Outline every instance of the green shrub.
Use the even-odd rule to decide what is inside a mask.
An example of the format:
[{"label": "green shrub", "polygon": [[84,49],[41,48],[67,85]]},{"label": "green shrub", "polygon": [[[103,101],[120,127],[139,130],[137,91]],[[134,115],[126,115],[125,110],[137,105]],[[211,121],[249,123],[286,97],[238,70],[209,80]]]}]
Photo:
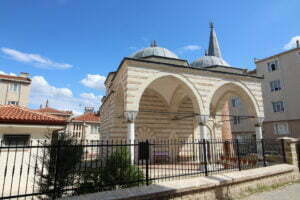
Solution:
[{"label": "green shrub", "polygon": [[118,148],[117,150],[110,155],[103,170],[103,182],[107,185],[109,185],[111,189],[121,188],[125,188],[134,186],[144,183],[145,179],[143,172],[136,166],[131,164],[130,154],[127,149],[128,148]]},{"label": "green shrub", "polygon": [[105,162],[105,166],[101,169],[102,168],[90,168],[86,173],[81,176],[82,180],[80,181],[77,193],[80,194],[96,192],[104,190],[111,190],[121,188],[125,188],[139,185],[145,183],[145,178],[143,172],[136,166],[131,164],[130,154],[126,148],[119,148],[112,152],[109,156]]}]

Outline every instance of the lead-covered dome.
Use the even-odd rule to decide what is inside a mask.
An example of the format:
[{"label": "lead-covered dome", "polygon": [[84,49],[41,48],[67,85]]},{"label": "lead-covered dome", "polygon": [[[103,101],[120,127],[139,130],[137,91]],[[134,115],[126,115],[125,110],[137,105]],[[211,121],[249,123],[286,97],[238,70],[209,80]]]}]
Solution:
[{"label": "lead-covered dome", "polygon": [[204,56],[198,59],[191,63],[192,68],[193,67],[200,68],[206,67],[219,65],[220,66],[230,66],[225,60],[219,57],[213,56],[206,56],[208,55]]},{"label": "lead-covered dome", "polygon": [[151,44],[151,46],[140,50],[131,55],[130,57],[135,58],[142,58],[152,56],[166,57],[169,58],[179,59],[177,55],[171,51],[167,49],[162,47],[158,47],[155,41]]}]

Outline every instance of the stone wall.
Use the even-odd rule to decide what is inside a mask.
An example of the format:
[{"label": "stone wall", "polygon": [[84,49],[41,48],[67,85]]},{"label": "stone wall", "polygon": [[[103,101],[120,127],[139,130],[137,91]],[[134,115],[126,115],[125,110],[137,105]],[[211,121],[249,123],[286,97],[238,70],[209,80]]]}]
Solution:
[{"label": "stone wall", "polygon": [[[144,93],[149,88],[159,93],[165,101],[166,107],[170,106],[171,110],[167,108],[165,110],[173,112],[177,112],[184,108],[194,113],[209,115],[213,115],[212,111],[218,104],[221,97],[229,92],[234,92],[235,96],[241,97],[245,107],[250,108],[251,113],[249,115],[263,116],[263,105],[260,79],[252,77],[235,75],[226,73],[192,69],[185,66],[179,67],[174,67],[163,64],[151,63],[135,61],[124,61],[113,79],[107,89],[108,93],[106,99],[101,108],[101,135],[103,135],[103,139],[126,139],[127,135],[127,126],[123,116],[124,111],[140,111],[141,100]],[[181,129],[180,136],[188,132],[189,137],[193,138],[194,133],[199,132],[196,125],[191,126],[194,120],[190,118],[190,121],[184,120],[181,122],[177,121],[177,125],[180,124],[185,126],[172,126],[177,128],[176,135]],[[174,93],[181,89],[178,93],[183,93],[191,99],[189,103],[193,109],[185,107],[180,108],[176,99],[181,99]],[[214,138],[220,138],[217,134],[216,126],[212,125],[209,129]],[[173,132],[168,127],[160,126],[162,132]],[[145,114],[138,113],[138,119]],[[158,126],[152,123],[149,128]],[[175,109],[171,109],[174,104],[178,107]],[[167,77],[163,82],[157,82]],[[173,137],[172,134],[165,138]],[[194,127],[194,130],[190,130],[190,127]],[[136,126],[136,130],[141,127]],[[174,122],[167,122],[170,124]]]},{"label": "stone wall", "polygon": [[166,182],[159,184],[154,184],[149,186],[137,187],[121,190],[90,194],[74,197],[64,198],[64,200],[103,200],[107,199],[114,200],[150,200],[154,199],[161,200],[159,199],[168,200],[193,200],[198,199],[221,200],[240,197],[255,190],[258,190],[264,187],[278,185],[291,182],[299,179],[298,169],[290,165],[282,164],[263,168],[228,173],[220,175],[215,175],[206,177],[202,177]]}]

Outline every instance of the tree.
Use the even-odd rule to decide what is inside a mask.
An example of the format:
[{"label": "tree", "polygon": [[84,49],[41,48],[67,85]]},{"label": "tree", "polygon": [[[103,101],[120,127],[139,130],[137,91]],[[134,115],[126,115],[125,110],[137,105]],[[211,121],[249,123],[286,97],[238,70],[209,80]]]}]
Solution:
[{"label": "tree", "polygon": [[54,199],[62,197],[66,193],[66,188],[73,185],[76,178],[78,178],[78,170],[75,169],[79,167],[83,153],[83,149],[82,145],[78,145],[77,140],[65,132],[61,132],[59,133],[54,133],[51,142],[44,142],[43,147],[45,149],[45,153],[43,157],[39,157],[39,161],[42,163],[39,165],[38,174],[40,175],[40,179],[37,184],[38,184],[39,192],[46,195],[39,196],[39,198],[44,200],[50,199]]},{"label": "tree", "polygon": [[90,168],[86,174],[82,176],[83,180],[79,184],[77,192],[79,194],[89,193],[107,190],[111,190],[120,188],[124,188],[136,186],[140,184],[145,184],[145,178],[142,170],[141,170],[136,166],[131,164],[130,155],[126,147],[122,147],[117,149],[111,153],[105,162],[105,165],[101,168]]}]

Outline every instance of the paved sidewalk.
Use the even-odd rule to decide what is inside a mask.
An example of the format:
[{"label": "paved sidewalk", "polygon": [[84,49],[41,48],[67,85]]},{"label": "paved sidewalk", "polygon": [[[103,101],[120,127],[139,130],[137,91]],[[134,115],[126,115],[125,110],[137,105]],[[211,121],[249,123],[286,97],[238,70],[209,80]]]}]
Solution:
[{"label": "paved sidewalk", "polygon": [[291,184],[274,190],[260,193],[254,194],[241,200],[299,200],[300,198],[300,183],[294,183],[296,184]]}]

